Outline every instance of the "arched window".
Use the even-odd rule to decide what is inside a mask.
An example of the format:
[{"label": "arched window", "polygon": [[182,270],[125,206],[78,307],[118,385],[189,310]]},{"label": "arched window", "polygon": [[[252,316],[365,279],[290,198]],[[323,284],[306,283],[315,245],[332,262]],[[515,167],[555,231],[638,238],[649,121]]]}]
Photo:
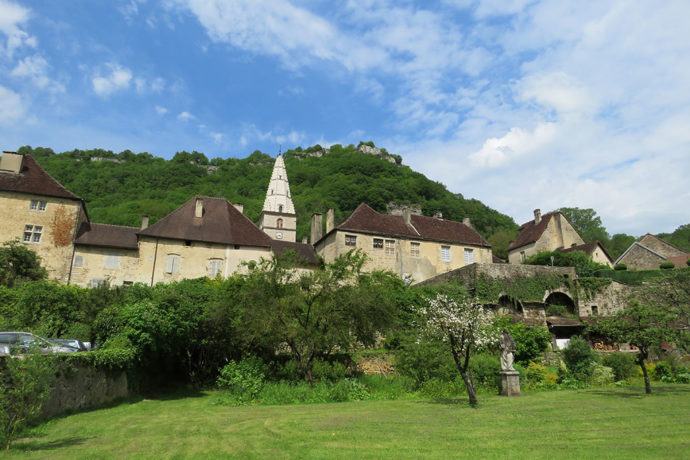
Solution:
[{"label": "arched window", "polygon": [[282,213],[283,211],[283,205],[279,205],[278,210],[279,213]]},{"label": "arched window", "polygon": [[276,225],[278,229],[282,229],[283,227],[283,219],[279,218],[280,219],[277,219]]}]

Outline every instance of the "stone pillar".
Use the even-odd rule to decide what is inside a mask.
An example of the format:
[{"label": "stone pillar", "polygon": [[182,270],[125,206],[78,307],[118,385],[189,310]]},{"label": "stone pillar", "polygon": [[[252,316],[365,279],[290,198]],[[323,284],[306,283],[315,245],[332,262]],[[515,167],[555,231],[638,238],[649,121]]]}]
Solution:
[{"label": "stone pillar", "polygon": [[519,372],[514,370],[505,370],[500,372],[501,376],[502,389],[501,394],[503,396],[520,396]]}]

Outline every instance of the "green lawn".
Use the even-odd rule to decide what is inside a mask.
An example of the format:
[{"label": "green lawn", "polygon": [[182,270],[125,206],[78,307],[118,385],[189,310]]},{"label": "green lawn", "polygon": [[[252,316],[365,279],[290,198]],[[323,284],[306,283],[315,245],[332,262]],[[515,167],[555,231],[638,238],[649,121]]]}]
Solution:
[{"label": "green lawn", "polygon": [[50,458],[243,458],[387,458],[623,458],[690,458],[690,385],[657,386],[653,395],[644,396],[640,387],[594,389],[583,391],[558,391],[534,393],[517,398],[482,396],[479,409],[469,409],[465,398],[445,401],[375,401],[312,405],[231,407],[215,405],[212,393],[156,400],[146,399],[109,408],[57,418],[33,429],[29,437],[17,442],[6,457]]}]

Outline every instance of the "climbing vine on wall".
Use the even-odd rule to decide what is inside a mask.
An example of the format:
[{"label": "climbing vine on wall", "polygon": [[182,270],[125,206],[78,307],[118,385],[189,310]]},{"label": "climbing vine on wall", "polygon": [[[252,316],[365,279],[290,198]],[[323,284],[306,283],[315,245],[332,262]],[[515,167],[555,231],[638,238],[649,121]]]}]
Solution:
[{"label": "climbing vine on wall", "polygon": [[612,280],[609,278],[587,277],[579,277],[577,281],[577,292],[578,296],[582,293],[586,299],[591,299],[595,294],[611,284]]},{"label": "climbing vine on wall", "polygon": [[53,242],[56,247],[64,247],[70,245],[72,241],[73,220],[69,215],[64,205],[61,205],[56,209],[51,227],[51,235],[53,239]]},{"label": "climbing vine on wall", "polygon": [[475,281],[475,296],[480,299],[487,302],[497,302],[501,295],[507,295],[512,301],[542,301],[545,293],[562,287],[567,287],[572,292],[572,282],[569,280],[557,275],[549,275],[530,277],[523,277],[512,279],[498,279],[490,278],[482,275]]}]

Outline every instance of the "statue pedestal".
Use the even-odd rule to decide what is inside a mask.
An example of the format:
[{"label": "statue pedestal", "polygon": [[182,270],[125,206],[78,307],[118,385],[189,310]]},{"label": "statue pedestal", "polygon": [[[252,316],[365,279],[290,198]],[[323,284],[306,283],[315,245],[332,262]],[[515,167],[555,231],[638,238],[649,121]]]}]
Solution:
[{"label": "statue pedestal", "polygon": [[501,395],[506,396],[519,396],[520,394],[519,371],[510,371],[506,370],[500,372],[501,376],[502,388]]}]

